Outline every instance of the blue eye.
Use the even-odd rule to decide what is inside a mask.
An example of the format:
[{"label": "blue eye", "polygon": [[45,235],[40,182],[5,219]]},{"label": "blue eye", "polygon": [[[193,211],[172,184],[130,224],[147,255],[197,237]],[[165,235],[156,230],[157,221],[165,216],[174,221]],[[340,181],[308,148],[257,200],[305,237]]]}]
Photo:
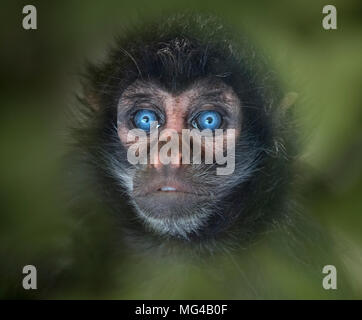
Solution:
[{"label": "blue eye", "polygon": [[201,130],[208,129],[213,130],[218,129],[221,125],[222,119],[220,113],[216,111],[208,110],[209,111],[205,111],[201,112],[193,122],[193,126]]},{"label": "blue eye", "polygon": [[157,121],[158,121],[158,118],[155,112],[147,109],[142,109],[138,111],[137,111],[135,115],[133,120],[136,127],[145,131],[150,131],[150,126],[152,122]]}]

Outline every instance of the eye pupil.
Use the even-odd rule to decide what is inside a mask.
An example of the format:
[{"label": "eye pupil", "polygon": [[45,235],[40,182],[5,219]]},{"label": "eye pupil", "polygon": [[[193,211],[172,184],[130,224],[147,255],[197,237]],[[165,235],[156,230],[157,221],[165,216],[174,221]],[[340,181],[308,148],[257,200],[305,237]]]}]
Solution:
[{"label": "eye pupil", "polygon": [[220,113],[216,111],[210,110],[206,111],[204,111],[199,114],[195,122],[197,128],[201,130],[208,129],[214,130],[220,128],[222,121],[222,119]]},{"label": "eye pupil", "polygon": [[155,112],[151,110],[145,109],[140,109],[142,110],[138,110],[134,116],[133,120],[134,124],[136,127],[145,131],[150,131],[150,126],[152,122],[158,121],[158,118]]}]

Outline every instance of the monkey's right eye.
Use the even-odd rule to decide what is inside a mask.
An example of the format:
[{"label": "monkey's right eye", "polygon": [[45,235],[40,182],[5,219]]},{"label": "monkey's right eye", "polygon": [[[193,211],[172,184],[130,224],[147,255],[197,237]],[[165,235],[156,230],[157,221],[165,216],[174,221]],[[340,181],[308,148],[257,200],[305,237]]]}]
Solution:
[{"label": "monkey's right eye", "polygon": [[150,130],[151,123],[159,120],[157,115],[154,111],[146,109],[141,109],[136,112],[133,119],[134,125],[138,128],[147,132],[151,131]]}]

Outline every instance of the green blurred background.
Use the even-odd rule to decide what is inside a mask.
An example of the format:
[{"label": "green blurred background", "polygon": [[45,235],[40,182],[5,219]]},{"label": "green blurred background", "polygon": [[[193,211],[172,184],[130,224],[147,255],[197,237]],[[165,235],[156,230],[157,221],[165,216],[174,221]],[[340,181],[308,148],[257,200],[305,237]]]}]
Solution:
[{"label": "green blurred background", "polygon": [[[343,282],[337,292],[323,291],[320,282],[308,283],[296,267],[275,254],[263,243],[256,245],[253,255],[254,264],[249,264],[241,255],[236,262],[233,257],[220,258],[213,267],[196,265],[180,259],[158,260],[136,258],[125,260],[118,256],[91,254],[73,271],[74,283],[69,283],[58,290],[49,290],[48,298],[223,298],[227,299],[250,298],[362,298],[362,95],[361,91],[362,61],[362,40],[361,1],[212,1],[185,0],[181,1],[5,1],[1,2],[0,35],[0,90],[1,94],[0,123],[0,297],[38,298],[36,291],[19,293],[22,267],[27,264],[44,265],[51,269],[69,263],[65,257],[70,235],[76,230],[69,216],[62,196],[64,185],[61,173],[66,123],[65,111],[74,101],[74,95],[79,89],[79,74],[86,59],[93,61],[101,59],[122,25],[140,20],[144,16],[161,18],[184,9],[204,13],[216,13],[227,23],[249,35],[273,63],[287,91],[298,92],[297,112],[306,143],[303,159],[319,177],[309,179],[305,187],[306,205],[310,214],[335,237],[338,246],[338,254],[346,269],[346,274],[353,291],[343,292]],[[27,4],[35,4],[38,14],[38,30],[25,31],[22,27],[22,7]],[[338,14],[338,30],[325,31],[322,27],[322,7],[327,4],[335,4]],[[97,243],[99,253],[107,244],[104,230],[99,226],[98,240],[92,239],[92,244]],[[263,279],[250,275],[255,264],[265,266]],[[46,281],[40,277],[39,286]],[[93,276],[98,272],[99,279]]]}]

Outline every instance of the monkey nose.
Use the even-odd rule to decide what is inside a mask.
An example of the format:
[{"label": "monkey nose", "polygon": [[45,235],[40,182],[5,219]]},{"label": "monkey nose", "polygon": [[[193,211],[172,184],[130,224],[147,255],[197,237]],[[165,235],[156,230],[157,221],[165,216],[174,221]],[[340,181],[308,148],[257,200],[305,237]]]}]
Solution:
[{"label": "monkey nose", "polygon": [[160,148],[159,148],[158,152],[153,153],[155,154],[150,153],[150,165],[151,167],[156,169],[160,169],[164,166],[167,165],[174,168],[177,168],[181,166],[182,159],[180,150],[171,151],[171,154],[170,152],[166,152]]},{"label": "monkey nose", "polygon": [[159,169],[166,165],[170,167],[176,168],[180,167],[182,162],[181,145],[182,141],[180,136],[176,135],[165,140],[158,142],[158,147],[150,151],[150,166],[156,169]]},{"label": "monkey nose", "polygon": [[152,153],[151,151],[150,157],[150,161],[149,166],[155,169],[161,169],[163,165],[161,161],[160,162],[159,152]]}]

